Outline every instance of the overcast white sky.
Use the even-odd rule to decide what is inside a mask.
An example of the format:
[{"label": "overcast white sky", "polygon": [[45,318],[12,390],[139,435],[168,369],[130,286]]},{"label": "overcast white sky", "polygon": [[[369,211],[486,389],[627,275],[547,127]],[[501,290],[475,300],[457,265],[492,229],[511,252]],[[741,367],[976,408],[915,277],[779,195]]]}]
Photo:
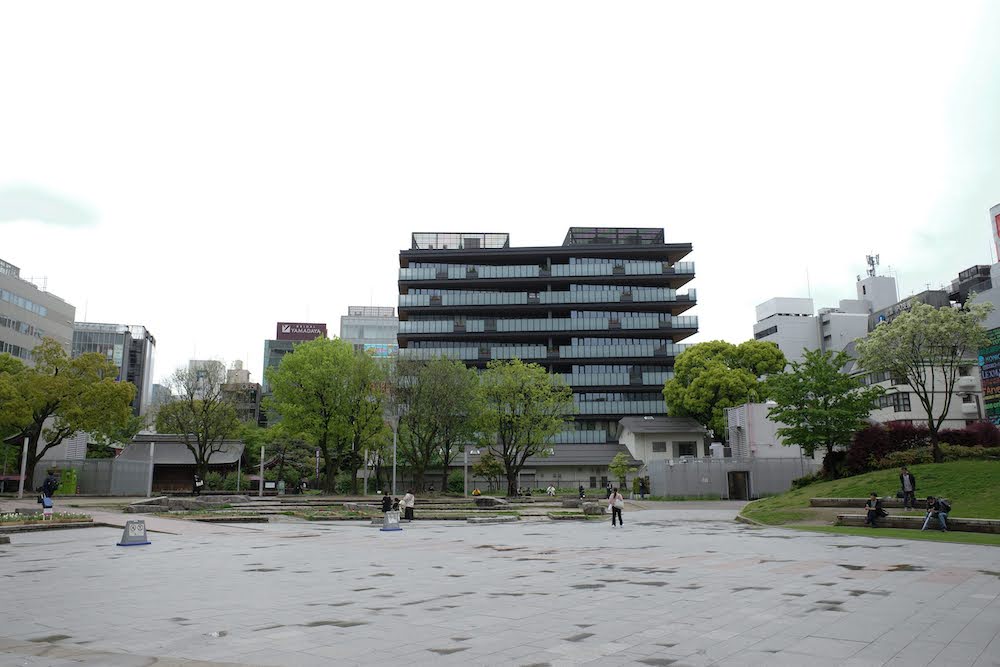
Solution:
[{"label": "overcast white sky", "polygon": [[263,340],[273,335],[276,321],[326,321],[334,334],[348,305],[396,305],[398,256],[413,231],[507,231],[514,245],[560,244],[568,226],[664,226],[668,240],[693,242],[702,332],[696,340],[750,338],[756,304],[774,296],[807,296],[806,270],[817,307],[854,297],[854,279],[872,250],[899,275],[903,295],[948,282],[969,265],[992,262],[988,208],[1000,199],[1000,4],[987,2],[538,2],[237,2],[107,2],[3,3],[0,18],[0,257],[21,267],[23,277],[47,276],[49,290],[77,306],[77,320],[143,324],[157,337],[157,380],[192,358],[243,359],[259,381]]}]

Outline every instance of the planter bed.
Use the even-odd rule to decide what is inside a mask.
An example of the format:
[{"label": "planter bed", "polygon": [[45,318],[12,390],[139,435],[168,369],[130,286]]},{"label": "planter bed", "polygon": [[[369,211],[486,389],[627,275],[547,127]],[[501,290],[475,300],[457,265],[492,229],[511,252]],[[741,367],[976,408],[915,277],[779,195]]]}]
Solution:
[{"label": "planter bed", "polygon": [[96,523],[92,521],[77,520],[60,522],[56,521],[41,521],[30,523],[16,523],[0,524],[0,534],[7,534],[61,529],[84,528],[102,526],[119,527],[101,523]]}]

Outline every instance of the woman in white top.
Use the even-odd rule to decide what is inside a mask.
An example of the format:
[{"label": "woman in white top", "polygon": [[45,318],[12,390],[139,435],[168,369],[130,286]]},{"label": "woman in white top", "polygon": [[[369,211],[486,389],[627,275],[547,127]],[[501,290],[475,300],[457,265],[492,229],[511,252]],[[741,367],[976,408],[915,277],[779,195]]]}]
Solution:
[{"label": "woman in white top", "polygon": [[613,488],[612,492],[609,497],[609,503],[612,513],[612,524],[613,528],[617,519],[618,524],[623,526],[622,511],[624,504],[624,500],[618,488]]},{"label": "woman in white top", "polygon": [[410,489],[409,489],[402,499],[402,503],[404,510],[404,519],[413,520],[413,510],[415,502],[415,497]]}]

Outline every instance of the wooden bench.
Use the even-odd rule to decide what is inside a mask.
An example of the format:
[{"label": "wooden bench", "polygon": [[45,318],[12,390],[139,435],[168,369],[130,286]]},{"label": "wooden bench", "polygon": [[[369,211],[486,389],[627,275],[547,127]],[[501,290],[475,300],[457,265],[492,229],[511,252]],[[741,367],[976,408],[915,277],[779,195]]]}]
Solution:
[{"label": "wooden bench", "polygon": [[[946,520],[949,531],[954,531],[988,533],[1000,534],[1000,520],[990,519],[964,518],[955,518],[948,516]],[[877,522],[878,527],[912,529],[920,530],[925,519],[925,513],[904,516],[895,515],[879,518]],[[865,526],[866,514],[838,514],[836,524],[846,526]],[[940,525],[936,517],[932,517],[927,530],[938,529]]]}]

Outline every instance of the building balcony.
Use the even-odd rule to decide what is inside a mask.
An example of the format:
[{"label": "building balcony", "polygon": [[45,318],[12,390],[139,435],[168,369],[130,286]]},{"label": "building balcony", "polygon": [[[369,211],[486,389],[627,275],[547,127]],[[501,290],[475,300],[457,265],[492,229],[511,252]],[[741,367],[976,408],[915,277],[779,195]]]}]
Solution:
[{"label": "building balcony", "polygon": [[976,378],[972,376],[960,376],[956,384],[956,390],[961,391],[974,391],[977,387]]},{"label": "building balcony", "polygon": [[977,417],[979,414],[979,408],[976,402],[963,402],[961,405],[961,409],[963,416],[968,417]]},{"label": "building balcony", "polygon": [[638,316],[617,318],[597,317],[565,318],[475,319],[431,321],[427,320],[403,321],[399,322],[399,334],[404,337],[430,335],[489,333],[494,334],[536,334],[601,332],[616,333],[622,331],[646,331],[656,333],[669,333],[675,330],[691,336],[698,328],[698,317],[651,313]]},{"label": "building balcony", "polygon": [[654,415],[667,413],[665,401],[640,400],[638,401],[608,401],[576,402],[577,414],[581,416],[604,415],[612,416],[625,415]]},{"label": "building balcony", "polygon": [[672,288],[648,288],[636,289],[610,288],[603,290],[586,291],[518,292],[494,292],[447,290],[439,295],[415,294],[400,294],[399,299],[400,317],[403,321],[408,312],[420,313],[481,312],[495,313],[499,307],[508,312],[554,312],[574,310],[582,306],[598,310],[623,311],[662,312],[666,307],[673,314],[677,314],[695,305],[697,297],[696,289],[689,289],[686,294],[679,294]]},{"label": "building balcony", "polygon": [[681,344],[668,343],[664,344],[590,345],[564,345],[555,350],[550,350],[544,345],[475,345],[467,346],[449,345],[415,348],[399,348],[399,358],[421,360],[443,357],[462,360],[469,362],[486,362],[496,359],[511,359],[518,358],[526,361],[542,363],[550,363],[563,360],[569,360],[578,363],[590,360],[604,362],[609,360],[644,359],[661,359],[669,363],[688,346]]}]

